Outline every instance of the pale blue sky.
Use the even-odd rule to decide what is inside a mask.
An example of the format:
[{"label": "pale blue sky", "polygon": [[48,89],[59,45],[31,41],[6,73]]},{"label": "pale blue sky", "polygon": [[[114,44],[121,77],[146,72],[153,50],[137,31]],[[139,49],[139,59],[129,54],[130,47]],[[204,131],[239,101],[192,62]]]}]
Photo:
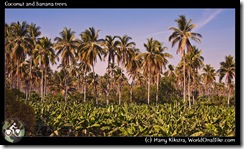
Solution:
[{"label": "pale blue sky", "polygon": [[[168,42],[168,38],[171,33],[168,29],[171,25],[176,27],[174,20],[178,18],[179,15],[186,15],[187,19],[193,18],[193,23],[198,26],[193,31],[198,32],[203,35],[202,43],[198,44],[192,40],[192,44],[197,46],[199,49],[203,49],[203,56],[205,59],[205,64],[211,64],[215,69],[219,69],[219,63],[224,60],[224,56],[229,55],[235,56],[235,9],[141,9],[136,9],[5,9],[5,22],[9,24],[18,21],[27,21],[27,23],[34,23],[41,27],[42,36],[47,36],[53,40],[57,36],[59,36],[59,32],[65,27],[71,28],[72,30],[76,32],[76,37],[79,38],[79,34],[89,27],[94,27],[101,30],[98,37],[103,38],[107,35],[117,35],[122,36],[126,34],[132,38],[136,45],[142,52],[145,51],[143,44],[151,37],[158,40],[168,47],[168,52],[173,55],[173,59],[168,60],[174,65],[177,65],[180,59],[180,55],[176,55],[176,47],[171,48],[171,43]],[[95,67],[95,71],[99,74],[104,74],[107,62],[98,62]]]}]

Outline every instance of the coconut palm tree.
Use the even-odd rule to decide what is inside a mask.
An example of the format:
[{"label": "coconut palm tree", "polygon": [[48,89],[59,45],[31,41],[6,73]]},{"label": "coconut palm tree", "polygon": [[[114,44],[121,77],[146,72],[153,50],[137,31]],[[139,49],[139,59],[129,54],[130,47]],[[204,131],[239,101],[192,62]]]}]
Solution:
[{"label": "coconut palm tree", "polygon": [[161,57],[155,56],[155,52],[158,51],[159,47],[159,42],[154,40],[152,39],[154,38],[149,38],[151,39],[147,39],[147,43],[145,44],[144,42],[144,47],[145,47],[147,52],[141,53],[137,56],[137,60],[138,59],[142,58],[142,65],[143,73],[146,77],[147,76],[148,94],[148,105],[150,102],[150,92],[151,80],[152,76],[155,72],[157,63],[157,61],[160,61]]},{"label": "coconut palm tree", "polygon": [[[99,75],[95,73],[95,76],[93,72],[89,72],[91,73],[88,73],[87,77],[86,81],[87,79],[87,85],[88,89],[92,90],[92,87],[94,89],[95,84],[96,86],[96,89],[100,88],[98,87],[97,87],[99,84],[100,76]],[[101,95],[96,94],[98,95],[94,95],[98,92],[93,92],[93,95],[94,97],[97,96],[97,98],[95,102],[96,102],[96,106],[98,103],[98,97]]]},{"label": "coconut palm tree", "polygon": [[136,58],[138,54],[139,53],[134,50],[133,49],[130,53],[131,59],[128,61],[127,62],[125,66],[128,74],[129,76],[132,80],[130,86],[130,100],[132,103],[133,91],[132,93],[133,86],[137,76],[137,74],[141,67],[142,60],[140,59],[138,59]]},{"label": "coconut palm tree", "polygon": [[188,78],[188,96],[189,106],[191,109],[191,103],[190,98],[191,94],[190,96],[191,90],[190,92],[191,79],[193,79],[193,77],[191,77],[191,75],[194,76],[194,73],[198,73],[198,71],[204,64],[203,65],[204,58],[201,56],[202,50],[198,50],[196,46],[192,46],[192,50],[190,51],[185,55],[186,67]]},{"label": "coconut palm tree", "polygon": [[36,47],[33,54],[34,54],[34,62],[36,65],[39,64],[41,71],[42,75],[41,80],[41,101],[44,102],[44,91],[46,87],[46,83],[44,83],[44,80],[46,80],[46,77],[47,69],[50,65],[50,61],[53,64],[55,64],[55,58],[56,58],[54,50],[52,47],[51,39],[49,39],[46,37],[42,37],[37,43]]},{"label": "coconut palm tree", "polygon": [[177,52],[176,50],[177,55],[179,52],[181,55],[181,59],[183,59],[184,63],[184,69],[183,67],[184,75],[184,93],[183,91],[184,99],[184,104],[185,102],[186,93],[185,76],[185,47],[187,47],[187,51],[192,50],[190,40],[191,39],[197,42],[201,42],[200,38],[202,37],[201,34],[193,32],[192,31],[196,26],[195,24],[191,24],[192,20],[191,18],[188,22],[184,15],[180,15],[178,20],[177,18],[175,21],[177,24],[178,28],[174,27],[171,27],[168,29],[173,31],[173,32],[169,37],[169,41],[172,42],[172,46],[173,48],[175,44],[178,43]]},{"label": "coconut palm tree", "polygon": [[[117,36],[106,36],[105,39],[104,59],[106,57],[108,57],[108,65],[107,70],[108,68],[108,73],[109,77],[105,77],[108,79],[107,82],[110,82],[110,78],[112,78],[111,73],[111,63],[113,64],[115,63],[115,59],[117,56],[117,60],[119,56],[118,49],[119,41],[116,40]],[[106,95],[107,95],[107,104],[109,103],[109,99],[108,98],[110,90],[109,84],[111,83],[107,83],[107,87],[108,91]]]},{"label": "coconut palm tree", "polygon": [[30,79],[31,81],[32,73],[33,57],[34,53],[33,55],[33,51],[36,47],[37,43],[37,39],[41,34],[40,28],[41,29],[38,25],[37,27],[36,24],[31,23],[28,27],[27,29],[28,33],[28,35],[27,33],[30,42],[30,46],[27,52],[28,52],[28,54],[30,58],[29,61],[30,61],[29,65],[30,63],[29,76],[29,83],[28,87],[29,85],[28,93],[29,91],[28,95],[30,98],[30,94],[32,89],[32,85]]},{"label": "coconut palm tree", "polygon": [[230,55],[229,55],[225,57],[225,61],[222,61],[220,64],[220,69],[216,72],[219,73],[219,81],[220,83],[225,76],[225,83],[227,84],[228,90],[228,107],[229,105],[230,101],[231,83],[233,78],[234,80],[235,76],[235,64],[234,57]]},{"label": "coconut palm tree", "polygon": [[156,67],[155,71],[156,75],[156,87],[157,85],[156,94],[156,105],[158,102],[158,94],[159,88],[160,74],[162,73],[163,69],[166,70],[166,66],[168,63],[168,58],[172,58],[174,57],[170,54],[165,52],[168,48],[167,47],[163,47],[163,44],[159,42],[156,39],[156,41],[158,45],[159,46],[155,49],[154,54]]},{"label": "coconut palm tree", "polygon": [[[10,45],[8,44],[12,41],[9,41],[14,37],[12,37],[13,35],[11,27],[7,24],[5,23],[5,68],[7,68],[6,66],[7,66],[11,65],[11,59],[12,61],[11,57],[12,49],[12,45]],[[10,71],[6,71],[7,75],[9,72]]]},{"label": "coconut palm tree", "polygon": [[184,76],[183,72],[184,72],[183,68],[184,68],[182,61],[181,60],[179,64],[178,62],[178,64],[175,68],[174,73],[175,71],[175,85],[177,89],[183,91],[183,89],[182,89],[184,85]]},{"label": "coconut palm tree", "polygon": [[11,39],[13,39],[13,35],[11,26],[5,23],[5,73],[6,83],[8,79],[10,85],[9,85],[12,90],[14,87],[14,76],[16,69],[14,68],[16,68],[14,64],[13,59],[11,57],[12,50],[13,46],[12,48],[13,45],[10,45]]},{"label": "coconut palm tree", "polygon": [[108,98],[109,96],[108,91],[109,93],[108,84],[111,82],[106,81],[110,78],[109,77],[108,73],[105,73],[104,76],[100,76],[99,80],[98,81],[99,85],[98,88],[100,89],[98,89],[100,93],[102,93],[103,96],[106,101],[107,106],[109,103],[109,99]]},{"label": "coconut palm tree", "polygon": [[215,69],[211,66],[208,64],[203,68],[202,78],[205,85],[205,92],[206,90],[209,97],[209,91],[215,80],[216,74],[217,76]]},{"label": "coconut palm tree", "polygon": [[151,76],[153,73],[155,69],[153,54],[154,49],[157,48],[157,44],[154,42],[152,38],[148,39],[147,40],[147,44],[144,43],[144,47],[145,47],[147,51],[146,53],[142,53],[138,55],[138,58],[141,58],[141,56],[143,60],[142,61],[143,74],[147,76],[148,92],[148,105],[150,102],[150,96]]},{"label": "coconut palm tree", "polygon": [[86,74],[91,71],[91,69],[90,65],[89,65],[84,61],[83,61],[78,64],[79,70],[83,70],[83,87],[84,99],[84,104],[86,101],[87,91],[86,93],[87,89]]},{"label": "coconut palm tree", "polygon": [[14,64],[17,65],[16,71],[17,81],[17,88],[20,89],[20,85],[19,76],[20,75],[19,68],[19,64],[23,62],[25,60],[28,48],[29,48],[29,45],[27,33],[28,24],[24,21],[25,22],[19,23],[21,22],[13,23],[10,25],[13,35],[9,38],[8,39],[9,42],[8,43],[6,46],[6,48],[12,48],[11,55],[11,59],[13,59]]},{"label": "coconut palm tree", "polygon": [[[130,59],[130,56],[129,51],[133,50],[135,45],[137,44],[134,42],[130,42],[130,41],[132,38],[127,35],[125,35],[121,37],[119,35],[118,39],[119,37],[119,45],[118,43],[119,50],[118,55],[119,55],[117,59],[118,65],[119,67],[121,62],[122,64],[122,68],[124,64],[125,65]],[[119,86],[119,106],[121,103],[121,86],[122,80],[123,76],[122,78],[123,69],[120,70],[122,70],[121,73],[120,81]]]},{"label": "coconut palm tree", "polygon": [[191,76],[192,78],[192,83],[191,87],[192,99],[193,104],[195,104],[195,99],[199,94],[201,90],[201,88],[205,88],[200,86],[202,86],[201,81],[201,75],[198,73],[193,72]]},{"label": "coconut palm tree", "polygon": [[31,80],[32,88],[32,92],[33,90],[39,93],[40,95],[40,89],[41,87],[40,82],[42,75],[40,68],[36,65],[33,65],[32,70],[32,76],[30,82]]},{"label": "coconut palm tree", "polygon": [[111,80],[111,84],[110,82],[111,86],[110,90],[111,88],[110,92],[116,91],[115,90],[115,86],[114,88],[115,84],[115,80],[114,76],[115,78],[114,73],[115,75],[117,68],[118,70],[118,66],[114,63],[111,63],[110,68],[112,78],[110,78]]},{"label": "coconut palm tree", "polygon": [[[116,67],[115,71],[114,72],[114,81],[115,85],[119,86],[118,87],[117,90],[117,94],[120,94],[121,92],[121,87],[124,85],[128,85],[128,80],[125,75],[122,68],[120,67]],[[121,102],[121,100],[119,100],[120,102]],[[122,103],[120,103],[118,103],[120,104]]]},{"label": "coconut palm tree", "polygon": [[80,81],[80,73],[82,73],[78,68],[78,62],[77,64],[75,60],[75,64],[74,62],[71,66],[70,64],[69,71],[69,73],[73,78],[74,83],[77,88],[77,91],[81,90],[80,89],[80,85],[79,87]]},{"label": "coconut palm tree", "polygon": [[[60,32],[60,37],[57,37],[53,40],[56,41],[54,48],[54,49],[58,50],[57,55],[58,57],[61,54],[62,63],[64,67],[64,69],[69,69],[70,64],[71,66],[71,62],[74,63],[75,59],[75,53],[77,48],[77,44],[78,44],[77,40],[75,40],[75,32],[70,29],[69,29],[65,27],[63,31]],[[65,101],[67,104],[67,95],[68,97],[67,88],[67,81],[65,78],[65,85],[66,83],[65,92]],[[65,73],[66,79],[68,76],[68,72],[66,75]]]},{"label": "coconut palm tree", "polygon": [[[104,44],[104,40],[102,39],[98,39],[98,34],[100,30],[98,30],[96,31],[94,27],[87,29],[83,32],[80,34],[82,42],[79,48],[78,54],[79,52],[80,61],[86,61],[84,62],[88,65],[91,65],[93,70],[93,75],[94,83],[95,81],[95,73],[94,66],[97,61],[97,55],[102,61],[102,55],[104,52],[102,45]],[[96,104],[98,104],[97,95],[96,83],[95,82],[94,85],[94,92]]]}]

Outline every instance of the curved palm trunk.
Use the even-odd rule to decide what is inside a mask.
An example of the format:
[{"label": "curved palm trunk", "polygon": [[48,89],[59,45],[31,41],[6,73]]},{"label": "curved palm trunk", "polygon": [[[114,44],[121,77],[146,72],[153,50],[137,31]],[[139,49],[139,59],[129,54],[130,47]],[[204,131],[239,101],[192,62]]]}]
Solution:
[{"label": "curved palm trunk", "polygon": [[188,72],[189,76],[188,81],[188,98],[189,104],[189,108],[191,108],[191,104],[190,95],[190,74],[191,76],[190,71],[189,69]]},{"label": "curved palm trunk", "polygon": [[95,77],[94,65],[92,65],[93,70],[93,74],[94,88],[94,92],[96,105],[98,105],[97,92],[96,86]]}]

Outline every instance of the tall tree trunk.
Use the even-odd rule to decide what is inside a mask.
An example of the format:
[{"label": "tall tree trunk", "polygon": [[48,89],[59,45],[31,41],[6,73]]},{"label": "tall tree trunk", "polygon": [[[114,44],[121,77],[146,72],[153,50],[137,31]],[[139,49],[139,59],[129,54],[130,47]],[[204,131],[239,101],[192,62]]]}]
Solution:
[{"label": "tall tree trunk", "polygon": [[17,88],[19,91],[19,60],[17,60],[17,71],[16,69],[17,73],[16,71],[17,75]]},{"label": "tall tree trunk", "polygon": [[121,103],[121,81],[119,79],[119,88],[118,92],[119,96],[119,106]]},{"label": "tall tree trunk", "polygon": [[86,65],[85,67],[83,79],[84,81],[84,89],[83,87],[84,91],[84,104],[86,101]]},{"label": "tall tree trunk", "polygon": [[186,98],[186,84],[185,86],[186,81],[184,80],[186,80],[185,71],[185,53],[183,57],[184,61],[184,66],[183,70],[184,82],[183,81],[184,91],[183,95],[184,99],[184,108],[185,110]]},{"label": "tall tree trunk", "polygon": [[28,95],[30,98],[32,87],[31,81],[32,79],[32,54],[30,57],[30,67],[29,78],[29,82],[28,80],[29,85],[28,94],[30,95]]},{"label": "tall tree trunk", "polygon": [[119,106],[121,103],[121,90],[122,76],[122,69],[121,67],[121,72],[119,80]]},{"label": "tall tree trunk", "polygon": [[107,90],[106,93],[106,97],[105,95],[106,101],[107,106],[109,103],[109,94]]},{"label": "tall tree trunk", "polygon": [[157,74],[157,79],[156,86],[157,84],[156,95],[156,104],[158,104],[158,100],[159,86],[159,74]]},{"label": "tall tree trunk", "polygon": [[[17,60],[17,71],[16,69],[17,73],[17,88],[20,92],[20,88],[19,85],[20,87],[19,82],[19,60]],[[19,92],[17,95],[17,101],[19,98]]]},{"label": "tall tree trunk", "polygon": [[[111,91],[113,94],[114,85],[115,87],[114,74],[114,69],[111,68],[111,82],[112,80],[111,87]],[[114,64],[114,63],[113,62],[113,64]]]},{"label": "tall tree trunk", "polygon": [[[67,72],[65,72],[65,103],[67,103],[67,88],[68,90],[67,85],[67,75],[68,77]],[[65,68],[65,70],[66,70],[66,69]]]},{"label": "tall tree trunk", "polygon": [[[28,95],[30,99],[32,88],[32,81],[31,83],[32,77],[32,68],[33,62],[32,64],[33,59],[33,55],[32,54],[34,53],[31,52],[30,60],[30,64],[29,79],[29,87],[28,94],[30,95]],[[33,44],[33,48],[32,46],[33,50],[34,50],[36,46],[36,38],[32,36]]]},{"label": "tall tree trunk", "polygon": [[228,107],[230,104],[230,85],[228,85]]},{"label": "tall tree trunk", "polygon": [[47,68],[45,69],[44,82],[44,98],[47,94]]},{"label": "tall tree trunk", "polygon": [[148,106],[150,102],[150,74],[149,72],[148,83]]},{"label": "tall tree trunk", "polygon": [[132,99],[133,95],[133,85],[134,81],[133,80],[135,79],[133,79],[130,86],[130,101],[132,104],[132,100],[134,99]]},{"label": "tall tree trunk", "polygon": [[44,102],[44,95],[43,97],[44,93],[44,89],[43,91],[44,87],[43,89],[44,79],[44,71],[42,67],[41,74],[42,74],[41,79],[41,83],[40,87],[41,91],[41,101]]},{"label": "tall tree trunk", "polygon": [[191,76],[190,71],[189,69],[188,72],[189,76],[188,81],[188,98],[189,104],[189,108],[191,108],[191,104],[190,95],[190,74]]},{"label": "tall tree trunk", "polygon": [[109,95],[110,91],[110,87],[109,83],[110,85],[111,71],[111,64],[109,60],[108,65],[108,70],[109,70],[108,74],[109,72],[108,76],[109,76],[107,80],[107,87],[106,100],[108,106],[109,103]]},{"label": "tall tree trunk", "polygon": [[208,101],[209,100],[210,102],[210,92],[209,94],[210,85],[207,90]]},{"label": "tall tree trunk", "polygon": [[98,105],[97,92],[95,79],[95,75],[94,64],[92,66],[93,70],[93,74],[94,88],[94,93],[96,105]]}]

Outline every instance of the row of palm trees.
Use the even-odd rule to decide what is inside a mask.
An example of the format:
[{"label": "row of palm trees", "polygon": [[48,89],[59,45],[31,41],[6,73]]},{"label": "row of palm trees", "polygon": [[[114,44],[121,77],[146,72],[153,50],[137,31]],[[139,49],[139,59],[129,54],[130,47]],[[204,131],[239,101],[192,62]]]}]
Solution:
[{"label": "row of palm trees", "polygon": [[[137,43],[130,41],[133,39],[127,35],[121,36],[113,36],[109,35],[102,39],[99,38],[99,31],[92,27],[80,33],[80,40],[74,36],[75,32],[68,28],[64,28],[64,30],[60,32],[60,36],[54,39],[54,43],[48,37],[41,37],[40,27],[35,24],[31,24],[16,22],[9,24],[5,24],[5,70],[7,81],[10,87],[20,89],[21,84],[25,84],[26,102],[30,96],[31,91],[38,86],[40,86],[41,101],[44,102],[44,98],[48,91],[60,91],[64,94],[65,102],[68,102],[68,94],[74,90],[78,90],[84,94],[83,100],[86,102],[88,85],[93,85],[93,96],[96,104],[98,104],[98,91],[104,93],[107,104],[109,104],[110,96],[113,90],[117,90],[119,104],[121,104],[122,98],[122,86],[129,83],[130,89],[130,100],[133,101],[133,86],[138,84],[147,86],[148,94],[147,104],[150,104],[150,90],[151,84],[156,84],[156,93],[155,98],[157,104],[159,101],[159,85],[161,77],[172,76],[175,81],[175,87],[183,91],[183,96],[184,104],[186,101],[186,89],[188,89],[188,95],[189,107],[191,107],[191,94],[198,89],[198,84],[205,83],[205,90],[210,89],[215,81],[215,75],[219,75],[220,81],[225,77],[228,90],[228,105],[230,100],[232,81],[235,76],[235,64],[233,56],[227,56],[225,61],[220,63],[221,65],[220,69],[216,71],[209,65],[204,65],[204,59],[201,55],[202,51],[195,46],[191,45],[190,39],[200,42],[201,34],[193,32],[195,25],[191,24],[192,18],[188,22],[185,16],[181,16],[175,21],[179,27],[171,27],[168,29],[173,31],[169,38],[173,48],[177,43],[177,53],[181,53],[181,60],[177,66],[168,65],[168,59],[173,56],[166,52],[167,48],[160,42],[152,38],[147,39],[147,41],[144,45],[146,52],[142,52],[135,47]],[[98,76],[95,72],[95,65],[98,60],[107,60],[108,65],[107,70],[104,76]],[[50,68],[50,64],[54,64],[61,59],[60,72],[54,71]],[[130,78],[130,82],[126,77],[125,72]],[[201,68],[203,72],[200,76]]]}]

